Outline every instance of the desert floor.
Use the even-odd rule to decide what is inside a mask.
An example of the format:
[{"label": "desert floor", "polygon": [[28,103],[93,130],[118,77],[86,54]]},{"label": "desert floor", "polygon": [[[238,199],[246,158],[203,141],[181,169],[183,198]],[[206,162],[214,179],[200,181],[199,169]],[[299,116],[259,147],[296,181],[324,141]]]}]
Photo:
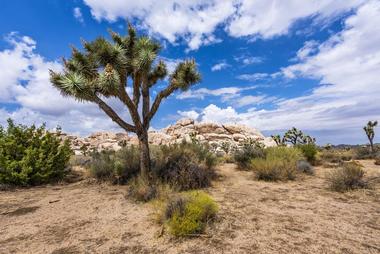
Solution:
[{"label": "desert floor", "polygon": [[[220,179],[214,182],[213,187],[206,189],[220,205],[218,220],[200,238],[176,239],[162,232],[162,228],[155,221],[155,207],[151,204],[136,204],[125,198],[126,187],[103,184],[95,184],[87,179],[73,183],[0,192],[0,253],[184,253],[366,253],[380,253],[380,183],[375,181],[371,189],[355,191],[342,194],[329,191],[325,181],[325,173],[332,169],[316,168],[316,176],[305,176],[292,182],[280,183],[259,182],[253,179],[253,172],[238,171],[233,163],[219,166]],[[375,166],[372,161],[360,161],[365,166],[368,176],[380,176],[380,166]]]}]

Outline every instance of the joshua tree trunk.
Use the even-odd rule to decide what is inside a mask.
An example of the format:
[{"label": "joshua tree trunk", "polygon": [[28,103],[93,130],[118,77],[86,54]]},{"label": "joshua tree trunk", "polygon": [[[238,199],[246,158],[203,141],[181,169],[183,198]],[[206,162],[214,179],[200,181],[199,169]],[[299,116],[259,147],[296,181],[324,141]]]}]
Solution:
[{"label": "joshua tree trunk", "polygon": [[370,139],[369,137],[370,145],[371,152],[373,155],[374,152],[373,139]]},{"label": "joshua tree trunk", "polygon": [[150,176],[150,153],[149,148],[148,135],[147,131],[145,131],[137,138],[139,139],[140,157],[140,167],[141,173],[144,178],[149,178]]}]

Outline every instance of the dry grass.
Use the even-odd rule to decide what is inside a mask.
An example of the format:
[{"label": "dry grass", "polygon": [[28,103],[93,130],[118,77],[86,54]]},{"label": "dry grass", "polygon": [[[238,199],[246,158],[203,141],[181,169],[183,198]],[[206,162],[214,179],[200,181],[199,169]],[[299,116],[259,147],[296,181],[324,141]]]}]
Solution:
[{"label": "dry grass", "polygon": [[[373,189],[358,190],[342,193],[328,191],[325,176],[331,169],[315,167],[315,176],[306,176],[302,179],[283,183],[262,182],[253,179],[252,172],[238,171],[233,164],[226,164],[220,167],[219,172],[223,177],[207,190],[219,205],[218,220],[199,237],[179,240],[171,237],[153,220],[154,208],[152,204],[137,204],[125,198],[127,186],[100,185],[81,181],[76,183],[0,192],[0,253],[231,253],[380,253],[380,183],[375,181]],[[380,166],[376,166],[373,161],[361,161],[368,177],[380,176]]]}]

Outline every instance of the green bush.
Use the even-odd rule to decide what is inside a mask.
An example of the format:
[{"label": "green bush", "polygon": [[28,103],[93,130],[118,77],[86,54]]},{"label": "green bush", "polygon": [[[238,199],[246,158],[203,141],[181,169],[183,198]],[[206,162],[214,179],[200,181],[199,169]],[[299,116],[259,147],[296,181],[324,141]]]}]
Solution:
[{"label": "green bush", "polygon": [[153,152],[152,161],[152,167],[155,177],[165,183],[178,190],[187,190],[208,187],[211,183],[211,181],[216,175],[214,168],[217,158],[204,147],[202,145],[191,143],[184,143],[167,146],[161,146]]},{"label": "green bush", "polygon": [[258,180],[272,181],[287,180],[295,180],[297,173],[297,162],[303,158],[302,154],[299,149],[288,147],[272,147],[266,149],[266,158],[256,158],[251,161],[251,166]]},{"label": "green bush", "polygon": [[54,134],[46,130],[45,125],[37,128],[34,124],[30,127],[22,125],[15,125],[13,121],[9,118],[7,130],[0,126],[0,184],[22,185],[21,186],[42,184],[62,179],[67,172],[66,167],[72,153],[68,141],[63,142],[59,137],[59,129],[58,134]]},{"label": "green bush", "polygon": [[216,203],[210,196],[205,193],[201,191],[192,191],[173,198],[168,201],[164,216],[167,225],[169,229],[169,232],[175,236],[189,236],[203,232],[207,224],[215,217],[218,210],[218,207]]},{"label": "green bush", "polygon": [[107,180],[116,183],[123,184],[127,182],[132,176],[136,175],[139,171],[139,153],[138,149],[134,146],[130,146],[120,149],[119,151],[107,150],[100,152],[95,152],[91,154],[92,158],[90,164],[90,171],[91,175],[99,180]]},{"label": "green bush", "polygon": [[264,158],[265,156],[265,152],[264,148],[261,144],[257,142],[247,141],[247,143],[246,141],[241,149],[237,149],[234,153],[234,160],[236,163],[239,169],[249,169],[251,165],[250,163],[252,159],[257,158]]},{"label": "green bush", "polygon": [[362,188],[367,188],[367,183],[363,179],[365,173],[361,166],[355,163],[351,162],[349,163],[345,163],[339,168],[333,170],[327,176],[327,180],[329,184],[330,189],[335,191],[342,192]]},{"label": "green bush", "polygon": [[314,144],[305,144],[301,145],[297,145],[296,147],[301,150],[301,151],[303,155],[306,159],[308,162],[313,164],[316,162],[316,158],[318,151],[317,146]]}]

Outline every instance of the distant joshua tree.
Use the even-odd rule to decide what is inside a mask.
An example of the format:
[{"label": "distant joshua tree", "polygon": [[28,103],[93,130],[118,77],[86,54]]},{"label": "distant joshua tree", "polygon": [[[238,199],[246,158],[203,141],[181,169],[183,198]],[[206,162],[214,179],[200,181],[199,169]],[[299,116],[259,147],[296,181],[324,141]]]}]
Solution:
[{"label": "distant joshua tree", "polygon": [[278,133],[277,135],[271,135],[272,139],[274,140],[278,147],[279,146],[285,146],[286,144],[286,142],[283,136],[281,139],[281,137]]},{"label": "distant joshua tree", "polygon": [[287,131],[281,139],[281,135],[273,135],[271,136],[272,138],[278,146],[285,146],[287,142],[288,143],[293,144],[291,145],[307,144],[315,144],[316,140],[312,137],[303,133],[302,131],[297,129],[298,128],[293,127],[293,128]]},{"label": "distant joshua tree", "polygon": [[[73,47],[71,59],[63,59],[64,69],[62,73],[50,72],[50,78],[53,85],[65,96],[73,97],[79,101],[88,101],[96,104],[116,123],[126,131],[135,133],[138,137],[140,150],[140,167],[142,176],[148,176],[150,172],[150,160],[148,140],[148,130],[151,121],[163,100],[177,90],[184,91],[201,80],[194,60],[187,60],[178,64],[167,80],[168,73],[165,63],[157,58],[161,48],[160,44],[148,37],[136,35],[135,29],[129,24],[127,36],[123,36],[111,31],[112,42],[100,37],[91,42],[83,42],[84,51],[80,51]],[[125,122],[103,98],[113,97],[119,99],[127,108],[132,120],[132,124]],[[151,105],[151,88],[160,80],[168,82],[167,87],[158,93]],[[142,99],[142,106],[139,108],[140,98]],[[132,93],[127,93],[128,87]]]},{"label": "distant joshua tree", "polygon": [[373,140],[375,135],[374,128],[377,126],[378,122],[376,121],[369,121],[365,127],[363,127],[364,130],[369,140],[371,149],[371,153],[374,153],[374,149]]}]

